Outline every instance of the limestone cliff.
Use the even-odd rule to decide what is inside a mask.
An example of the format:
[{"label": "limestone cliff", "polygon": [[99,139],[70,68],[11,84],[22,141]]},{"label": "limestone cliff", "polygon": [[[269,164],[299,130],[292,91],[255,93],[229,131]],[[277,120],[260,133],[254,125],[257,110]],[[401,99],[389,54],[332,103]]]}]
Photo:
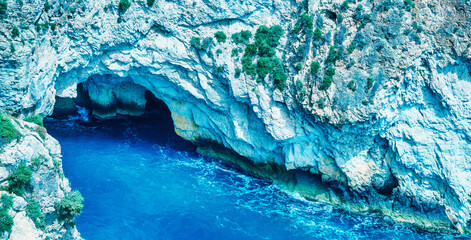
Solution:
[{"label": "limestone cliff", "polygon": [[0,223],[1,239],[21,240],[28,239],[81,239],[73,222],[73,216],[65,216],[63,210],[62,199],[71,194],[69,183],[62,170],[60,148],[59,143],[47,133],[45,129],[37,124],[23,121],[10,117],[2,113],[0,121],[1,129],[0,134],[1,138],[0,167],[0,193],[1,197],[0,216]]},{"label": "limestone cliff", "polygon": [[[2,16],[0,42],[1,67],[0,80],[0,107],[17,115],[52,114],[55,98],[77,98],[77,84],[81,83],[97,115],[107,116],[117,113],[140,113],[145,100],[143,90],[148,90],[167,104],[171,111],[177,133],[184,138],[205,146],[214,142],[248,159],[239,162],[269,178],[294,182],[297,189],[311,198],[336,204],[355,211],[380,211],[396,219],[432,228],[449,228],[452,224],[460,231],[468,229],[468,221],[471,217],[471,96],[468,90],[471,86],[471,49],[469,44],[471,35],[471,6],[469,1],[451,0],[430,1],[422,0],[344,1],[328,0],[290,1],[282,0],[130,1],[108,1],[100,0],[55,2],[8,0],[8,10]],[[283,29],[279,37],[270,38],[272,32],[277,32],[276,24]],[[244,29],[251,33],[242,37]]]}]

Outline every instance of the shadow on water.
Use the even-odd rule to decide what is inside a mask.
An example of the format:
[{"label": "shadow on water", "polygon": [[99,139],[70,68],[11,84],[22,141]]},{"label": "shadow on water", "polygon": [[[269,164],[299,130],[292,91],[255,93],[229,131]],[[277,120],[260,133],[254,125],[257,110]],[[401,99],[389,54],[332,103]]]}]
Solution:
[{"label": "shadow on water", "polygon": [[45,118],[45,124],[49,133],[61,142],[63,158],[63,168],[73,187],[81,191],[85,199],[83,213],[77,220],[77,227],[85,239],[93,240],[112,239],[380,239],[469,239],[465,236],[441,235],[424,232],[404,224],[396,224],[377,216],[366,216],[348,213],[325,204],[307,201],[295,193],[286,192],[266,181],[249,176],[234,168],[217,160],[201,156],[197,153],[194,145],[182,139],[175,134],[170,113],[163,102],[150,101],[146,113],[139,117],[129,117],[119,116],[109,119],[94,118],[82,113],[62,119]]}]

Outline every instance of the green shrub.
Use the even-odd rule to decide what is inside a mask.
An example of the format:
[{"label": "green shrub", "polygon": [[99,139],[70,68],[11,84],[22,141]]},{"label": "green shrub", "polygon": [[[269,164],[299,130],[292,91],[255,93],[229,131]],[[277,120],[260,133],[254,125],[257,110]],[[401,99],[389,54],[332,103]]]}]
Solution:
[{"label": "green shrub", "polygon": [[201,49],[205,51],[209,49],[209,48],[213,43],[213,38],[211,37],[208,37],[204,38],[201,45]]},{"label": "green shrub", "polygon": [[276,54],[275,51],[268,43],[264,42],[258,47],[258,55],[261,57],[272,57]]},{"label": "green shrub", "polygon": [[360,4],[356,7],[356,11],[362,11],[363,10],[363,6],[364,5]]},{"label": "green shrub", "polygon": [[279,45],[279,41],[281,37],[284,33],[284,31],[280,25],[276,25],[271,27],[270,27],[268,35],[266,41],[269,46],[274,47],[278,46]]},{"label": "green shrub", "polygon": [[80,192],[76,191],[73,191],[66,194],[57,205],[56,208],[60,217],[61,218],[65,220],[70,220],[74,217],[81,214],[81,211],[83,207],[83,200],[84,200]]},{"label": "green shrub", "polygon": [[335,68],[331,66],[327,68],[325,72],[325,75],[332,77],[335,75]]},{"label": "green shrub", "polygon": [[301,63],[297,63],[296,65],[295,63],[295,68],[298,72],[301,71],[302,67],[302,64]]},{"label": "green shrub", "polygon": [[303,54],[305,50],[306,46],[306,44],[300,44],[298,47],[298,52],[299,54]]},{"label": "green shrub", "polygon": [[1,232],[5,231],[10,232],[14,223],[13,220],[13,218],[9,215],[7,210],[3,209],[1,210],[0,211],[0,232]]},{"label": "green shrub", "polygon": [[318,28],[316,28],[314,32],[313,39],[315,41],[317,41],[321,39],[322,35],[322,31]]},{"label": "green shrub", "polygon": [[328,55],[325,61],[327,63],[334,63],[341,58],[342,54],[342,53],[338,46],[336,45],[330,47]]},{"label": "green shrub", "polygon": [[147,5],[150,7],[152,7],[155,1],[156,0],[147,0]]},{"label": "green shrub", "polygon": [[421,40],[419,35],[418,34],[414,34],[413,37],[413,41],[417,44],[421,44]]},{"label": "green shrub", "polygon": [[286,81],[288,77],[288,76],[284,70],[284,69],[281,62],[282,61],[277,58],[272,59],[273,69],[272,75],[274,80],[275,87],[281,89],[279,90],[283,90],[285,87]]},{"label": "green shrub", "polygon": [[1,0],[0,3],[0,15],[5,15],[7,12],[8,5],[7,1]]},{"label": "green shrub", "polygon": [[369,77],[368,79],[367,77],[367,81],[366,90],[368,91],[372,88],[375,81],[373,78]]},{"label": "green shrub", "polygon": [[190,45],[196,49],[199,50],[203,49],[202,48],[201,43],[201,39],[198,37],[192,37],[192,39],[190,41]]},{"label": "green shrub", "polygon": [[267,26],[263,25],[260,25],[255,34],[255,45],[258,46],[265,42],[269,33],[269,28]]},{"label": "green shrub", "polygon": [[10,50],[13,54],[16,50],[14,46],[13,42],[11,42],[10,45]]},{"label": "green shrub", "polygon": [[43,120],[42,116],[38,115],[33,115],[35,116],[29,116],[24,119],[24,121],[33,123],[38,125],[42,127],[44,127]]},{"label": "green shrub", "polygon": [[302,30],[311,31],[313,27],[313,18],[312,16],[305,13],[303,13],[298,20],[294,28],[294,30],[297,34],[298,33]]},{"label": "green shrub", "polygon": [[19,132],[14,126],[9,118],[4,115],[1,115],[0,118],[0,137],[4,139],[9,143],[14,139],[15,139],[19,136]]},{"label": "green shrub", "polygon": [[55,31],[57,26],[57,24],[55,23],[50,23],[50,27],[52,31]]},{"label": "green shrub", "polygon": [[415,7],[415,3],[412,2],[412,0],[404,0],[404,8],[407,9],[405,10],[410,12],[412,8],[413,8]]},{"label": "green shrub", "polygon": [[16,26],[14,26],[11,32],[12,38],[15,38],[19,36],[20,32],[19,28]]},{"label": "green shrub", "polygon": [[52,3],[51,5],[47,0],[46,1],[44,5],[44,9],[47,13],[51,8],[52,10],[53,5],[52,7]]},{"label": "green shrub", "polygon": [[325,75],[323,81],[319,87],[319,90],[327,90],[331,85],[333,81],[333,78],[329,76]]},{"label": "green shrub", "polygon": [[257,47],[253,44],[248,44],[245,50],[244,57],[254,57],[256,55],[257,51]]},{"label": "green shrub", "polygon": [[284,33],[284,31],[280,25],[276,25],[269,28],[263,25],[258,28],[256,33],[255,36],[255,44],[258,48],[259,47],[264,43],[268,44],[269,46],[273,48],[279,45],[279,41],[281,37]]},{"label": "green shrub", "polygon": [[217,31],[214,35],[214,36],[219,43],[223,43],[226,42],[227,37],[225,33],[221,31]]},{"label": "green shrub", "polygon": [[236,68],[235,71],[235,75],[233,75],[237,78],[239,78],[241,74],[242,70],[238,68]]},{"label": "green shrub", "polygon": [[341,8],[342,10],[346,10],[350,8],[349,7],[348,2],[349,4],[348,0],[346,0],[342,3]]},{"label": "green shrub", "polygon": [[121,16],[118,16],[117,21],[117,23],[121,23],[123,21]]},{"label": "green shrub", "polygon": [[217,66],[216,70],[219,74],[220,73],[224,72],[224,67],[222,66]]},{"label": "green shrub", "polygon": [[257,62],[257,73],[260,78],[263,79],[272,71],[272,59],[271,59],[267,57],[260,57]]},{"label": "green shrub", "polygon": [[32,170],[26,166],[24,162],[21,162],[16,170],[11,173],[8,178],[9,184],[8,190],[13,193],[14,193],[19,196],[23,194],[26,188],[30,186],[30,183],[32,179]]},{"label": "green shrub", "polygon": [[244,44],[248,42],[252,36],[252,33],[250,31],[246,30],[238,33],[234,33],[231,37],[234,43],[239,44]]},{"label": "green shrub", "polygon": [[312,75],[316,75],[318,72],[320,68],[320,63],[316,61],[317,62],[312,62],[310,68],[311,66],[311,73]]},{"label": "green shrub", "polygon": [[216,55],[219,56],[221,53],[222,55],[222,50],[221,49],[217,49],[216,51]]},{"label": "green shrub", "polygon": [[11,208],[13,204],[13,196],[7,194],[3,194],[0,198],[0,201],[2,205],[1,209],[7,210]]},{"label": "green shrub", "polygon": [[248,56],[244,56],[242,59],[242,70],[249,75],[253,75],[252,76],[256,74],[256,68],[252,61],[252,57]]},{"label": "green shrub", "polygon": [[347,88],[354,92],[355,92],[357,88],[355,83],[354,80],[352,80],[347,84]]},{"label": "green shrub", "polygon": [[363,40],[362,39],[359,43],[360,50],[361,49],[362,49],[368,44]]},{"label": "green shrub", "polygon": [[237,57],[239,54],[239,52],[237,48],[233,48],[231,52],[231,57]]},{"label": "green shrub", "polygon": [[123,13],[126,12],[131,5],[130,1],[128,0],[120,0],[119,5],[119,9],[118,7],[119,13]]},{"label": "green shrub", "polygon": [[365,99],[366,100],[362,100],[362,104],[366,106],[367,104],[368,106],[369,101]]},{"label": "green shrub", "polygon": [[41,211],[39,203],[34,199],[30,199],[26,207],[26,215],[32,219],[37,229],[43,229],[45,226],[45,216]]},{"label": "green shrub", "polygon": [[303,82],[302,84],[301,80],[297,79],[295,83],[296,88],[297,90],[301,90],[303,87]]}]

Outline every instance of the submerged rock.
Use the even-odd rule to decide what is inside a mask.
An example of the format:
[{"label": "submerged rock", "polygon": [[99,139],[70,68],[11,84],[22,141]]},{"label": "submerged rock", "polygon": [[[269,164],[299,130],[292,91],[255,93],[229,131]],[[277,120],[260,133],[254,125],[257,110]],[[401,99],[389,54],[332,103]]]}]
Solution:
[{"label": "submerged rock", "polygon": [[[216,0],[187,2],[157,1],[151,7],[142,2],[133,2],[125,12],[118,10],[117,3],[95,0],[67,5],[54,4],[48,11],[44,11],[44,1],[29,3],[9,3],[8,20],[1,23],[1,41],[0,107],[17,115],[32,114],[51,114],[56,96],[78,100],[77,85],[87,85],[89,101],[95,114],[104,117],[118,113],[139,114],[145,105],[144,91],[148,90],[167,104],[172,114],[176,131],[182,137],[204,147],[215,145],[230,149],[242,156],[248,168],[266,177],[292,183],[307,196],[358,211],[380,211],[396,220],[410,222],[429,228],[450,228],[450,220],[445,209],[451,209],[461,227],[469,232],[468,221],[471,217],[471,119],[471,96],[467,90],[471,85],[470,2],[450,1],[443,3],[424,1],[365,1],[343,5],[343,1],[250,1]],[[244,60],[244,49],[259,39],[254,36],[261,25],[273,26],[279,24],[284,30],[279,41],[256,45],[255,53]],[[11,158],[30,158],[33,152],[13,147],[3,164],[11,164]],[[10,34],[12,28],[22,22],[25,26],[16,37]],[[252,37],[243,40],[241,30],[249,30]],[[23,138],[35,147],[33,139]],[[264,66],[271,66],[263,77]]]}]

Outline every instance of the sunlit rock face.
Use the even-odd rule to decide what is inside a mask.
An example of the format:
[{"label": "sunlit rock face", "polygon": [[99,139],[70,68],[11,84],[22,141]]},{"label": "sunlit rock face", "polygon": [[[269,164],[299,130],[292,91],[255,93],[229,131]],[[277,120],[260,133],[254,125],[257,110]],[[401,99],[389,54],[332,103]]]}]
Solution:
[{"label": "sunlit rock face", "polygon": [[[0,106],[16,114],[50,114],[54,107],[55,97],[76,99],[79,91],[85,91],[95,114],[104,117],[116,114],[140,114],[146,104],[142,94],[147,90],[166,103],[172,114],[176,131],[182,137],[196,143],[217,143],[260,165],[278,166],[287,171],[299,170],[320,177],[322,186],[303,186],[304,194],[357,211],[380,210],[396,219],[429,227],[450,227],[449,218],[458,218],[457,229],[466,229],[470,217],[471,169],[471,96],[468,90],[471,85],[470,2],[450,1],[443,3],[414,0],[413,5],[402,1],[363,1],[342,6],[343,1],[215,1],[156,1],[152,7],[143,2],[133,2],[127,11],[119,13],[117,1],[92,0],[85,4],[73,3],[69,6],[56,3],[51,10],[42,13],[44,2],[26,3],[9,3],[9,19],[0,24],[5,34],[0,36],[2,61],[0,77]],[[279,24],[285,29],[275,54],[282,62],[288,77],[284,89],[276,88],[271,75],[262,80],[244,73],[236,77],[246,45],[235,43],[231,38],[232,34],[248,29],[254,36],[260,25],[272,26]],[[199,50],[190,44],[192,37],[212,38],[217,31],[222,31],[228,36],[225,42],[213,41],[206,50]],[[303,12],[312,16],[313,29],[319,28],[323,35],[318,39],[306,29],[295,31]],[[56,22],[57,28],[36,30],[34,16],[40,16],[38,23]],[[321,87],[329,67],[335,67],[332,84],[326,89]],[[19,37],[11,37],[11,28],[22,21],[30,28],[21,30]],[[320,71],[313,76],[310,65],[317,60],[320,64]],[[342,53],[333,63],[328,61],[331,50]]]},{"label": "sunlit rock face", "polygon": [[[64,219],[60,217],[58,205],[63,197],[71,191],[70,184],[63,174],[60,144],[48,134],[44,128],[35,124],[6,116],[18,132],[17,136],[7,143],[3,138],[0,142],[1,146],[0,157],[0,181],[2,200],[7,196],[11,198],[11,208],[6,210],[13,220],[11,231],[2,231],[1,239],[21,240],[26,239],[82,239],[75,226],[74,218]],[[16,172],[22,165],[31,170],[31,180],[24,188],[22,192],[9,190],[13,183],[12,176],[18,176]],[[36,215],[32,214],[32,202],[37,202]],[[7,220],[2,216],[2,227],[7,224]],[[24,173],[20,175],[22,179],[26,178]],[[6,208],[4,200],[2,208]]]}]

